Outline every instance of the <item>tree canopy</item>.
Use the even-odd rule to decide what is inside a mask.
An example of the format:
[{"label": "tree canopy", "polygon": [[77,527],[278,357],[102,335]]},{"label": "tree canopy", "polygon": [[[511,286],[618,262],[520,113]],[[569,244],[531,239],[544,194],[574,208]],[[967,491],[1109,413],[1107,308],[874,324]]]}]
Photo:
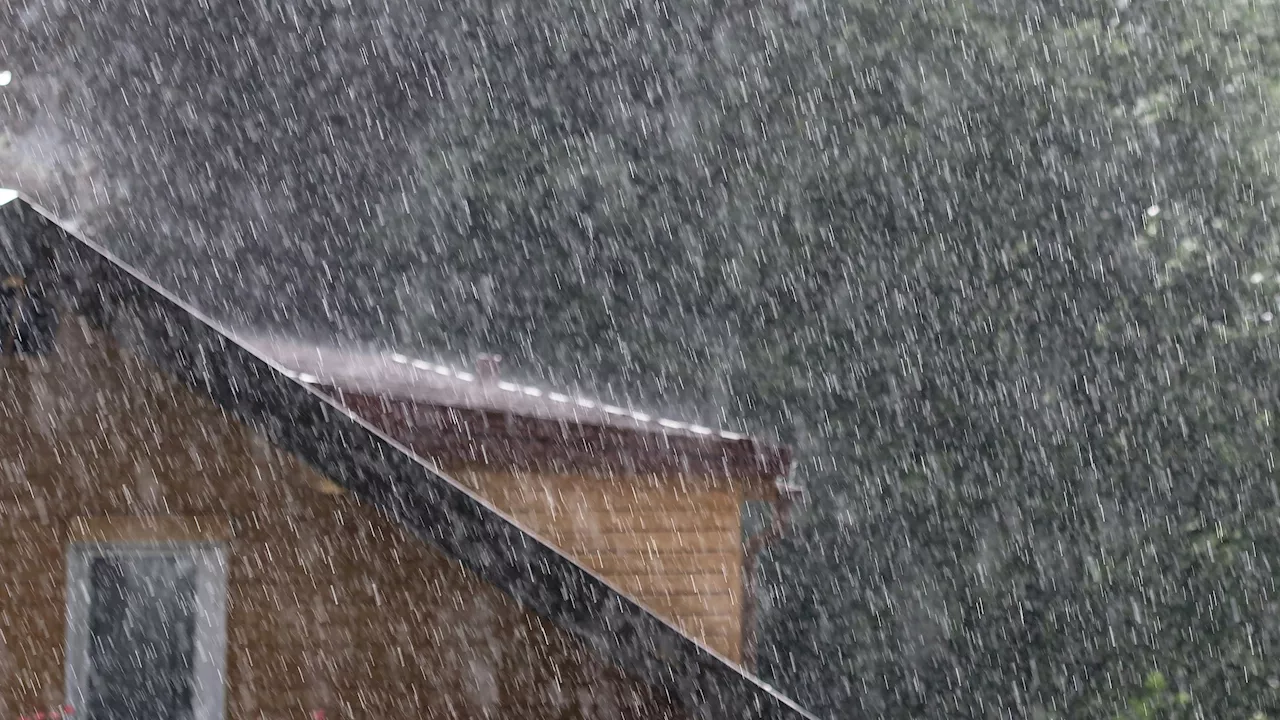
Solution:
[{"label": "tree canopy", "polygon": [[770,420],[803,449],[811,501],[798,536],[771,558],[765,674],[834,716],[1243,717],[1276,711],[1280,676],[1268,656],[1277,632],[1271,564],[1277,535],[1273,443],[1276,291],[1274,201],[1276,7],[1265,2],[879,3],[833,0],[789,3],[637,3],[480,15],[470,47],[490,60],[486,76],[450,78],[472,102],[427,130],[421,145],[422,187],[404,221],[428,258],[404,278],[405,326],[428,346],[471,341],[564,365],[582,361],[739,415]]}]

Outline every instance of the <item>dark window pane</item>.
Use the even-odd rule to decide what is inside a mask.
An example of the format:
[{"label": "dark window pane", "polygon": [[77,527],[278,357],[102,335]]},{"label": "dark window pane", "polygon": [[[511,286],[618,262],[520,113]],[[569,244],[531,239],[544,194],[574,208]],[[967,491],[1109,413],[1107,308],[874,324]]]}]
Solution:
[{"label": "dark window pane", "polygon": [[47,353],[52,349],[57,329],[57,317],[52,308],[41,297],[29,295],[24,287],[11,286],[7,278],[0,282],[0,353],[12,352],[21,355],[35,355]]},{"label": "dark window pane", "polygon": [[88,714],[91,720],[188,720],[192,717],[194,636],[195,624],[195,566],[187,559],[160,556],[137,557],[102,557],[92,560],[90,567]]},{"label": "dark window pane", "polygon": [[21,355],[44,355],[52,350],[57,330],[57,317],[52,308],[41,297],[31,297],[22,305],[14,331],[14,352]]}]

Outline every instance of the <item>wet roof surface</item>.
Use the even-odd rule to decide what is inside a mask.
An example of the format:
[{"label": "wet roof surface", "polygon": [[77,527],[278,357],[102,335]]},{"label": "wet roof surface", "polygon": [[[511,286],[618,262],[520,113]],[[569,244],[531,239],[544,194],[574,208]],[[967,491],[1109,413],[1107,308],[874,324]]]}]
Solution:
[{"label": "wet roof surface", "polygon": [[499,378],[482,378],[475,371],[458,369],[398,353],[362,348],[319,345],[302,340],[246,333],[238,337],[244,344],[261,352],[292,372],[302,381],[450,407],[506,412],[530,417],[620,428],[671,435],[722,439],[732,441],[748,439],[745,434],[665,417],[641,409],[594,399],[569,392],[524,385]]}]

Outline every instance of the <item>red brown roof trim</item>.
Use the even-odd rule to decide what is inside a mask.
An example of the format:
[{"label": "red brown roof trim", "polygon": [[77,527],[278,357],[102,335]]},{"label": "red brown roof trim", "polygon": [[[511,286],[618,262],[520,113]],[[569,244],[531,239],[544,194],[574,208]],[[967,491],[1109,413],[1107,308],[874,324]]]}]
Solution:
[{"label": "red brown roof trim", "polygon": [[771,481],[787,473],[791,461],[790,448],[769,445],[750,438],[734,439],[668,434],[563,420],[525,416],[492,410],[444,406],[424,401],[348,390],[326,385],[315,385],[417,453],[443,465],[497,464],[520,469],[580,472],[586,470],[635,473],[685,472],[729,479]]}]

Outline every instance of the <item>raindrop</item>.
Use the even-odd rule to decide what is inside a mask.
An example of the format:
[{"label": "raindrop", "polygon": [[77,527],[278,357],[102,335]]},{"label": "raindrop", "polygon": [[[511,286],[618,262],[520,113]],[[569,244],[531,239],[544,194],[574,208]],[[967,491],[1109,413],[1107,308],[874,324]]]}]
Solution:
[{"label": "raindrop", "polygon": [[1260,272],[1256,272],[1251,275],[1249,279],[1250,283],[1255,284],[1261,283],[1264,279],[1264,275]]},{"label": "raindrop", "polygon": [[0,71],[0,87],[9,85],[12,81],[12,71]]},{"label": "raindrop", "polygon": [[1158,205],[1152,205],[1146,209],[1146,215],[1151,218],[1157,217],[1160,214],[1161,210]]}]

